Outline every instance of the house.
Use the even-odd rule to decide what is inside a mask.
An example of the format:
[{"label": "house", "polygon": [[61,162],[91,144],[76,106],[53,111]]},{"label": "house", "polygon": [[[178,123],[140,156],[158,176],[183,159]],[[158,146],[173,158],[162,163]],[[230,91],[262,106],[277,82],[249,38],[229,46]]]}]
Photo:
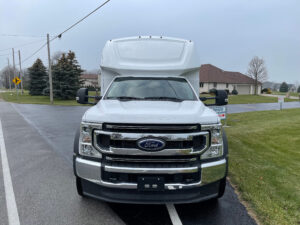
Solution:
[{"label": "house", "polygon": [[[209,92],[210,89],[220,89],[227,90],[231,93],[233,89],[237,90],[239,94],[254,94],[255,90],[255,80],[239,72],[225,71],[217,67],[210,64],[203,64],[200,68],[200,93],[205,92]],[[262,84],[259,81],[258,85],[258,89],[257,93],[260,93]]]},{"label": "house", "polygon": [[99,76],[98,74],[84,73],[82,75],[81,73],[80,79],[83,80],[83,86],[86,87],[92,86],[93,87],[99,87],[99,81],[98,83]]}]

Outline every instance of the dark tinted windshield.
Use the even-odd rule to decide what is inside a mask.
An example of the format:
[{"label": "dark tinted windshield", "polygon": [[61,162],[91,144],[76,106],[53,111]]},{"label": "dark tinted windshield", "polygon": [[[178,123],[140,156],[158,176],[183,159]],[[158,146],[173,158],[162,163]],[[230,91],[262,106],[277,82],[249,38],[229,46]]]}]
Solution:
[{"label": "dark tinted windshield", "polygon": [[179,78],[152,78],[147,77],[143,78],[139,77],[119,77],[121,78],[116,78],[110,87],[106,95],[105,99],[133,100],[176,100],[180,101],[187,100],[197,100],[197,99],[191,87],[185,79]]}]

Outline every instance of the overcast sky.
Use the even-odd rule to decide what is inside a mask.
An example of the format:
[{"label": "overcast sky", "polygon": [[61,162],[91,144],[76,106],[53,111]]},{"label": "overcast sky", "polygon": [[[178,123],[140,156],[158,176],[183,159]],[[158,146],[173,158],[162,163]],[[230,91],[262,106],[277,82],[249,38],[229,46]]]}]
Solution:
[{"label": "overcast sky", "polygon": [[[106,41],[110,39],[129,36],[148,35],[159,35],[177,37],[194,40],[197,46],[201,64],[210,63],[224,70],[235,71],[246,73],[248,64],[252,57],[256,55],[265,59],[270,81],[295,83],[296,80],[300,81],[300,0],[209,0],[205,1],[199,0],[111,0],[108,4],[84,21],[65,34],[61,39],[51,42],[51,52],[74,50],[83,69],[90,70],[99,68],[101,51]],[[1,50],[31,42],[41,42],[14,49],[20,49],[23,60],[41,46],[46,39],[46,33],[56,35],[98,6],[105,1],[85,0],[0,0],[0,69],[6,65],[7,61],[5,54],[12,52]],[[46,47],[35,56],[24,62],[24,67],[30,66],[34,61],[39,56],[47,66],[47,56]],[[9,34],[45,36],[44,38],[4,36]],[[13,55],[9,55],[10,61]]]}]

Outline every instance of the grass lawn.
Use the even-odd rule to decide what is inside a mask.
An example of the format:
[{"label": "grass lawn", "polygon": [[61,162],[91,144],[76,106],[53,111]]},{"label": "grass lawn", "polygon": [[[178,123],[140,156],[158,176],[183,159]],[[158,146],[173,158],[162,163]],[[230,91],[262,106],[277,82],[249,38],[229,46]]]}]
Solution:
[{"label": "grass lawn", "polygon": [[[272,91],[272,94],[277,95],[284,95],[284,97],[287,93],[282,92]],[[300,97],[299,96],[300,93],[298,93],[290,92],[290,96]]]},{"label": "grass lawn", "polygon": [[[229,95],[228,104],[244,104],[263,103],[274,103],[278,102],[278,98],[276,97],[271,97],[256,95]],[[292,99],[285,99],[285,102],[295,101],[299,101],[298,100]],[[214,102],[212,100],[204,102],[210,104]],[[201,95],[199,96],[204,96],[211,97],[210,95]]]},{"label": "grass lawn", "polygon": [[[34,104],[50,104],[50,101],[49,96],[30,96],[27,91],[22,95],[19,93],[18,97],[15,91],[11,92],[0,92],[0,98],[1,98],[6,101],[11,102],[17,103]],[[76,100],[62,100],[54,99],[54,105],[63,105],[78,106],[81,105],[77,103]]]},{"label": "grass lawn", "polygon": [[242,198],[248,202],[250,207],[255,211],[262,224],[283,225],[300,224],[300,122],[300,109],[291,109],[280,111],[268,111],[233,114],[229,115],[227,124],[231,127],[226,128],[229,144],[230,154],[230,164],[229,175],[232,182],[237,186]]}]

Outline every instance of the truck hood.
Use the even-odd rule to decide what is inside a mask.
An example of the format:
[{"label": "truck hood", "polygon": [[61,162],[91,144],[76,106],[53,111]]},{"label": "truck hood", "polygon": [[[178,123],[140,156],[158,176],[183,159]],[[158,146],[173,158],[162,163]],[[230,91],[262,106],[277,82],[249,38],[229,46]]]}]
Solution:
[{"label": "truck hood", "polygon": [[200,101],[185,101],[181,102],[163,101],[130,101],[108,100],[101,100],[97,105],[92,107],[87,110],[82,119],[84,122],[109,123],[131,123],[154,124],[190,124],[197,123],[204,124],[219,123],[219,118],[215,112],[206,106]]}]

